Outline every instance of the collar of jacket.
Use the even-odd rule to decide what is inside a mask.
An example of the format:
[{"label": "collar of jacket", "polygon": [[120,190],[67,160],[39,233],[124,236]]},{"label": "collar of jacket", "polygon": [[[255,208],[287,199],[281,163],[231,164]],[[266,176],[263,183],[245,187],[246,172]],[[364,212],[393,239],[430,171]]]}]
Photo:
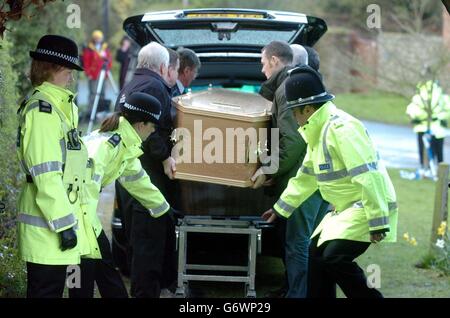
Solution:
[{"label": "collar of jacket", "polygon": [[133,127],[128,121],[127,119],[121,116],[119,122],[119,126],[116,132],[119,133],[122,139],[122,142],[127,151],[130,155],[130,157],[139,157],[143,152],[141,148],[142,141],[140,137],[136,131]]},{"label": "collar of jacket", "polygon": [[319,140],[321,131],[323,127],[336,112],[337,108],[330,100],[317,110],[309,119],[306,124],[298,129],[299,132],[307,143],[311,145],[316,144]]},{"label": "collar of jacket", "polygon": [[52,107],[56,107],[62,111],[68,118],[72,118],[72,105],[76,105],[72,102],[76,95],[69,90],[60,86],[53,84],[49,82],[44,82],[34,89],[37,90],[49,96],[50,100],[49,101],[52,105]]},{"label": "collar of jacket", "polygon": [[92,41],[90,41],[88,45],[88,47],[92,50],[97,52],[98,53],[103,51],[107,49],[108,45],[106,42],[103,42],[101,46],[101,50],[99,51],[98,51],[94,42]]},{"label": "collar of jacket", "polygon": [[169,91],[171,90],[171,89],[164,79],[163,79],[161,75],[156,72],[146,68],[137,68],[135,71],[135,75],[139,75],[150,76],[156,78],[162,82]]},{"label": "collar of jacket", "polygon": [[288,70],[291,68],[288,66],[283,67],[283,68],[273,75],[261,85],[261,90],[260,88],[259,94],[266,99],[272,102],[275,96],[275,93],[278,88],[284,81],[288,76]]},{"label": "collar of jacket", "polygon": [[181,96],[182,93],[183,94],[184,94],[185,88],[181,81],[177,79],[176,84],[176,86]]}]

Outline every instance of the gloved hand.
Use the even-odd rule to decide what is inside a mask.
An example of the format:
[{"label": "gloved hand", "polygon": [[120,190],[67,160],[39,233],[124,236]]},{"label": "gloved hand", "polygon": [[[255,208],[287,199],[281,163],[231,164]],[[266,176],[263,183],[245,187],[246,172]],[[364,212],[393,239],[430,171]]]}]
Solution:
[{"label": "gloved hand", "polygon": [[61,240],[61,245],[60,247],[62,251],[66,251],[65,250],[74,248],[77,244],[77,238],[75,230],[74,231],[73,227],[60,232],[59,233]]},{"label": "gloved hand", "polygon": [[169,208],[171,209],[168,212],[169,216],[173,222],[174,224],[178,224],[179,219],[183,219],[185,215],[184,213],[173,208]]}]

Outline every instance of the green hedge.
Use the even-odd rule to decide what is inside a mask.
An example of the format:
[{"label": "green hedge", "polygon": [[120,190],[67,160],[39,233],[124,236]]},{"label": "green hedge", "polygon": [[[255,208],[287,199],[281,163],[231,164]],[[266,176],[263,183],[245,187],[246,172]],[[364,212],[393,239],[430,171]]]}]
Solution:
[{"label": "green hedge", "polygon": [[24,263],[20,260],[17,250],[17,242],[15,221],[16,207],[20,177],[15,152],[15,147],[17,120],[15,115],[17,107],[17,95],[16,91],[17,75],[12,68],[13,60],[10,50],[12,45],[6,38],[0,41],[0,201],[5,208],[0,211],[0,297],[21,297],[25,295],[25,278],[26,276]]}]

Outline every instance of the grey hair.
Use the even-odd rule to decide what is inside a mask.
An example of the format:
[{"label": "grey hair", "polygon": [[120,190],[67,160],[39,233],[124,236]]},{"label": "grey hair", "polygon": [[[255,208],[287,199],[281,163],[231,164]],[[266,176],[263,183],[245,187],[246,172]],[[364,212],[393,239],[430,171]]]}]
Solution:
[{"label": "grey hair", "polygon": [[169,54],[166,48],[156,42],[151,42],[140,49],[138,55],[138,59],[137,68],[144,68],[149,69],[155,71],[159,73],[160,66],[163,65],[167,68],[169,65]]},{"label": "grey hair", "polygon": [[290,46],[293,52],[293,57],[292,66],[303,65],[308,65],[308,54],[306,50],[302,45],[296,44],[291,44]]}]

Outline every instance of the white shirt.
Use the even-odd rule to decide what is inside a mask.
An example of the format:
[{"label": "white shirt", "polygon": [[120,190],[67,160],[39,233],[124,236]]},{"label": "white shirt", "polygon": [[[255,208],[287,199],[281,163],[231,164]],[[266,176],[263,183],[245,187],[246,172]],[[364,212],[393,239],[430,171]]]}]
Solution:
[{"label": "white shirt", "polygon": [[178,89],[181,95],[182,94],[183,94],[185,89],[184,85],[180,82],[182,81],[177,80],[176,84]]}]

